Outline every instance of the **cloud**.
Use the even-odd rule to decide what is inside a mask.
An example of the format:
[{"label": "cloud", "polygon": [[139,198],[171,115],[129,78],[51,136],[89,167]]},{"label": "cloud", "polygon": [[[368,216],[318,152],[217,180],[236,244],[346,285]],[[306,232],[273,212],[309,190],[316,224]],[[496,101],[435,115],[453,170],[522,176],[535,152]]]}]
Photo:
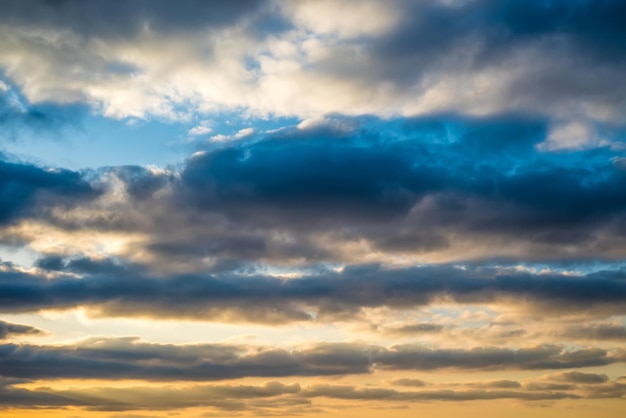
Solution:
[{"label": "cloud", "polygon": [[217,0],[210,8],[194,0],[182,0],[176,8],[167,1],[149,1],[141,0],[126,4],[112,5],[102,0],[98,0],[87,4],[75,1],[51,2],[40,0],[26,6],[18,1],[7,1],[2,6],[5,23],[21,24],[28,27],[51,28],[69,28],[82,36],[100,36],[105,39],[128,36],[149,28],[157,32],[166,32],[189,31],[206,25],[217,27],[228,25],[260,7],[265,2],[253,0],[245,0],[235,3]]},{"label": "cloud", "polygon": [[428,323],[411,323],[407,324],[393,325],[381,327],[377,327],[376,330],[387,334],[399,336],[404,335],[417,335],[433,333],[439,333],[444,330],[444,326],[440,324]]},{"label": "cloud", "polygon": [[584,118],[599,123],[622,123],[624,92],[619,81],[624,70],[624,53],[617,39],[624,39],[621,1],[575,2],[561,0],[545,5],[520,5],[513,1],[476,0],[467,2],[366,0],[343,2],[340,7],[331,2],[244,1],[235,3],[223,1],[207,6],[195,1],[182,1],[175,8],[166,2],[136,1],[131,5],[119,4],[37,1],[27,7],[13,1],[3,4],[3,56],[0,61],[8,77],[21,87],[30,101],[85,102],[109,117],[159,117],[179,119],[216,110],[239,110],[260,115],[286,115],[308,118],[338,112],[355,115],[426,115],[435,112],[459,112],[465,114],[494,115],[512,111],[544,115],[555,120]]},{"label": "cloud", "polygon": [[612,323],[592,323],[590,324],[578,324],[567,327],[558,334],[565,337],[591,340],[622,340],[626,339],[626,329],[623,325]]},{"label": "cloud", "polygon": [[95,388],[74,388],[55,390],[50,388],[20,389],[9,386],[0,389],[0,404],[15,408],[30,405],[45,407],[58,406],[79,406],[88,410],[105,411],[118,411],[175,409],[195,407],[209,407],[224,411],[245,411],[268,412],[278,408],[296,407],[301,414],[303,408],[309,407],[315,398],[326,398],[351,401],[419,402],[436,400],[443,401],[461,401],[507,399],[533,400],[579,398],[576,394],[557,392],[490,391],[470,390],[455,391],[443,389],[423,391],[399,391],[383,388],[365,388],[346,385],[319,384],[302,387],[298,384],[285,385],[279,382],[269,382],[261,386],[231,385],[195,385],[182,388],[163,387]]},{"label": "cloud", "polygon": [[340,400],[349,403],[366,401],[370,406],[382,402],[387,403],[425,402],[432,401],[459,402],[486,400],[511,399],[529,402],[541,400],[621,398],[624,386],[616,382],[609,382],[584,389],[568,387],[561,390],[549,389],[528,389],[524,386],[489,386],[490,382],[456,383],[438,383],[427,389],[406,391],[377,387],[362,387],[346,384],[342,385],[325,383],[308,385],[292,384],[271,381],[261,385],[211,385],[199,384],[180,386],[133,386],[124,388],[106,387],[82,387],[59,389],[40,387],[29,389],[19,389],[8,384],[0,388],[0,405],[17,408],[33,405],[42,407],[65,406],[78,406],[91,411],[168,410],[195,407],[211,408],[232,413],[240,411],[250,411],[262,415],[285,409],[301,413],[305,411],[313,412],[313,405],[325,406],[324,399]]},{"label": "cloud", "polygon": [[534,393],[518,391],[490,390],[489,391],[477,390],[454,391],[448,390],[439,390],[412,392],[401,392],[391,389],[367,388],[356,388],[352,386],[324,385],[318,385],[304,390],[305,396],[314,397],[325,397],[338,399],[367,401],[376,400],[425,401],[469,401],[503,399],[517,399],[531,401],[553,399],[565,399],[569,398],[574,399],[579,398],[579,395],[560,392],[552,392]]},{"label": "cloud", "polygon": [[394,379],[390,381],[390,384],[395,385],[401,386],[418,387],[422,387],[427,385],[428,383],[424,381],[419,379],[399,378],[398,379]]},{"label": "cloud", "polygon": [[[371,373],[377,370],[407,371],[412,370],[430,371],[444,369],[464,371],[477,370],[530,370],[563,369],[604,366],[625,361],[623,350],[608,351],[601,348],[571,349],[556,345],[521,348],[478,347],[469,349],[430,348],[419,345],[398,345],[387,347],[357,343],[319,343],[296,347],[249,346],[226,344],[200,344],[180,345],[149,343],[133,338],[94,338],[67,345],[50,345],[0,344],[0,362],[4,377],[33,380],[58,379],[128,379],[152,381],[212,381],[251,377],[330,376]],[[588,375],[571,373],[558,376],[577,383],[595,383]]]},{"label": "cloud", "polygon": [[569,371],[549,376],[548,378],[552,380],[574,383],[585,384],[599,384],[607,382],[609,380],[607,376],[603,374],[591,373],[585,373],[577,371]]},{"label": "cloud", "polygon": [[594,312],[619,314],[626,298],[626,285],[622,271],[607,271],[576,277],[558,274],[538,274],[502,272],[497,269],[481,268],[460,268],[452,266],[433,266],[397,269],[387,269],[370,265],[346,267],[342,272],[324,271],[291,279],[260,275],[246,275],[224,272],[218,275],[185,274],[166,277],[146,276],[140,268],[119,266],[109,261],[95,262],[83,259],[60,261],[53,257],[39,261],[38,266],[56,269],[65,268],[69,271],[83,274],[82,278],[60,275],[54,280],[32,274],[11,270],[0,272],[0,287],[4,301],[0,309],[4,312],[31,312],[46,309],[68,309],[84,305],[95,315],[130,317],[146,316],[156,318],[186,318],[198,320],[270,323],[274,324],[295,321],[325,320],[329,318],[355,319],[362,308],[383,307],[406,309],[423,306],[443,300],[459,304],[504,303],[523,309],[568,312]]},{"label": "cloud", "polygon": [[284,407],[290,404],[302,406],[308,405],[306,400],[284,399],[284,395],[291,395],[300,391],[300,386],[296,384],[286,385],[279,382],[268,382],[261,386],[232,385],[194,385],[181,388],[171,387],[140,387],[119,388],[111,387],[89,388],[71,388],[60,390],[42,387],[29,390],[12,387],[0,387],[0,405],[7,407],[29,407],[78,406],[93,411],[164,410],[197,407],[212,407],[226,411],[265,409]]},{"label": "cloud", "polygon": [[3,321],[0,321],[0,340],[4,340],[14,336],[29,335],[40,335],[44,333],[40,330],[31,326],[11,323]]},{"label": "cloud", "polygon": [[188,135],[191,136],[202,136],[210,134],[213,130],[211,126],[211,123],[207,121],[202,121],[199,125],[195,126],[188,131]]},{"label": "cloud", "polygon": [[590,147],[596,147],[602,142],[595,131],[594,127],[579,121],[564,123],[552,127],[547,138],[546,142],[539,145],[540,149],[549,150],[572,149]]},{"label": "cloud", "polygon": [[9,160],[0,153],[0,225],[16,222],[20,219],[31,217],[44,217],[48,209],[55,207],[63,207],[68,208],[96,198],[101,192],[86,180],[81,173],[63,169],[45,169],[31,164],[15,162]]},{"label": "cloud", "polygon": [[[546,121],[519,116],[473,119],[442,115],[437,117],[385,121],[375,118],[340,118],[304,128],[293,128],[210,146],[175,168],[107,167],[98,171],[99,181],[108,194],[75,210],[51,211],[48,218],[37,220],[64,231],[89,231],[92,237],[117,231],[142,236],[134,241],[131,250],[114,254],[162,271],[204,271],[228,264],[263,263],[273,265],[303,265],[323,262],[404,264],[523,259],[527,262],[573,262],[577,260],[621,260],[626,244],[624,239],[626,202],[621,191],[625,173],[615,161],[616,152],[609,149],[546,155],[535,149],[547,137]],[[40,237],[22,231],[19,224],[5,235]],[[87,181],[76,173],[77,181]],[[33,221],[22,229],[32,228]]]}]

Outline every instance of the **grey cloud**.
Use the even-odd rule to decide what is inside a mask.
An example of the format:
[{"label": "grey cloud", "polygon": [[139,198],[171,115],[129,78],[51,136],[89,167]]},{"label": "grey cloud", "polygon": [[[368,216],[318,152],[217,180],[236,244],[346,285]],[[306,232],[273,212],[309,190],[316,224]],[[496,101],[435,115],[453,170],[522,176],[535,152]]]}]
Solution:
[{"label": "grey cloud", "polygon": [[610,364],[617,360],[610,357],[608,352],[600,349],[583,349],[571,352],[563,351],[562,347],[554,345],[545,345],[532,348],[525,348],[517,350],[495,347],[479,347],[467,350],[459,349],[430,349],[416,345],[398,345],[382,353],[376,358],[378,367],[393,370],[434,370],[444,368],[477,369],[484,369],[488,370],[514,368],[531,370],[542,369],[560,369],[564,368],[600,366]]},{"label": "grey cloud", "polygon": [[279,323],[341,317],[345,319],[354,318],[360,309],[367,307],[388,307],[401,309],[427,305],[443,297],[459,304],[496,303],[515,303],[519,306],[550,311],[595,311],[616,314],[622,311],[626,297],[626,283],[623,270],[604,271],[577,277],[561,274],[537,274],[503,271],[496,268],[478,267],[460,268],[446,265],[391,269],[370,265],[345,267],[341,272],[321,269],[298,278],[285,279],[257,274],[244,274],[226,271],[215,275],[192,274],[157,277],[143,274],[141,270],[108,262],[93,263],[78,259],[67,264],[68,268],[87,273],[81,279],[62,275],[54,280],[16,271],[0,272],[0,312],[29,312],[45,309],[66,309],[78,306],[88,306],[94,314],[123,317],[146,316],[164,318],[190,318],[198,320],[216,320]]},{"label": "grey cloud", "polygon": [[577,389],[577,386],[572,384],[566,384],[535,382],[524,384],[524,389],[531,391],[568,391]]},{"label": "grey cloud", "polygon": [[613,323],[593,323],[591,324],[581,324],[567,327],[558,335],[568,338],[594,340],[626,340],[626,327]]},{"label": "grey cloud", "polygon": [[[469,349],[437,349],[411,345],[400,345],[385,347],[354,343],[320,343],[309,346],[280,349],[271,347],[218,344],[176,345],[146,343],[130,338],[122,339],[95,338],[75,345],[59,346],[46,346],[5,344],[0,346],[0,368],[4,377],[23,379],[137,379],[153,381],[209,381],[250,377],[325,376],[370,373],[375,370],[432,370],[445,369],[468,370],[505,370],[510,369],[527,370],[562,369],[608,365],[624,361],[624,356],[616,352],[599,349],[569,350],[561,346],[542,346],[516,349],[512,348],[484,347]],[[409,383],[415,387],[415,381],[399,381]]]},{"label": "grey cloud", "polygon": [[[434,111],[499,114],[509,111],[547,115],[551,119],[573,118],[592,119],[599,125],[622,124],[624,87],[620,80],[625,68],[623,5],[619,0],[597,2],[560,0],[549,3],[521,3],[514,1],[475,0],[452,6],[432,1],[389,1],[387,7],[398,11],[399,20],[387,33],[351,39],[320,38],[324,51],[323,58],[300,57],[303,75],[321,83],[329,79],[359,93],[347,100],[361,108],[364,96],[370,102],[365,111],[386,115],[393,112],[429,114]],[[61,52],[49,55],[35,42],[20,40],[17,44],[40,58],[52,75],[46,81],[46,93],[63,101],[102,101],[92,97],[86,85],[94,82],[93,73],[98,73],[100,78],[130,81],[137,70],[133,65],[93,53],[75,45],[86,38],[105,43],[122,39],[131,45],[140,32],[157,37],[203,29],[220,30],[242,21],[249,25],[248,34],[257,41],[269,35],[279,38],[296,24],[280,13],[278,2],[249,0],[236,2],[218,1],[208,4],[195,0],[177,2],[136,0],[127,2],[31,1],[26,3],[15,0],[0,3],[2,22],[20,30],[38,28],[68,31],[80,39]],[[281,100],[247,101],[245,97],[264,94],[263,81],[275,74],[265,72],[261,63],[268,53],[257,55],[259,50],[271,49],[266,44],[254,42],[250,50],[234,58],[241,61],[242,68],[254,68],[242,78],[251,90],[240,99],[223,98],[224,103],[209,103],[230,108],[239,106],[264,113],[310,113]],[[66,85],[67,61],[58,56],[72,56],[72,69],[80,73],[85,84],[74,89]],[[452,85],[451,90],[437,94],[439,107],[423,109],[414,101],[425,98],[442,85]],[[31,81],[19,73],[29,70],[13,63],[9,71],[29,90]],[[204,63],[210,53],[201,43],[188,61]],[[316,114],[338,111],[332,105],[320,104]],[[115,109],[120,113],[146,113],[155,109]],[[180,94],[179,103],[199,100],[194,94]],[[133,85],[140,94],[147,93],[140,85]],[[323,89],[321,94],[330,95],[333,91]],[[486,76],[492,83],[481,82]]]},{"label": "grey cloud", "polygon": [[442,401],[463,401],[493,399],[509,399],[532,400],[578,398],[575,394],[554,392],[534,393],[517,391],[443,390],[436,390],[405,392],[381,388],[364,388],[324,384],[302,387],[297,384],[287,385],[277,382],[269,382],[262,386],[225,385],[219,386],[200,385],[179,389],[142,387],[120,388],[97,388],[54,390],[49,388],[40,388],[28,390],[9,387],[0,387],[0,405],[11,407],[32,407],[77,406],[96,411],[127,411],[147,409],[154,410],[166,410],[194,407],[211,407],[224,411],[247,411],[268,412],[274,408],[297,407],[310,407],[312,399],[321,397],[353,401],[372,401],[413,402],[437,400]]},{"label": "grey cloud", "polygon": [[13,336],[28,335],[40,335],[44,332],[37,328],[27,325],[11,323],[0,320],[0,340],[8,339],[8,338]]},{"label": "grey cloud", "polygon": [[[292,395],[300,392],[300,384],[285,385],[279,382],[268,382],[262,386],[228,385],[215,386],[199,385],[184,388],[148,387],[112,388],[91,388],[55,390],[50,388],[39,388],[28,390],[16,388],[10,386],[0,387],[0,406],[11,407],[34,407],[77,406],[94,411],[120,411],[148,409],[153,410],[165,410],[195,407],[212,407],[222,410],[244,410],[272,408],[294,405],[306,406],[309,402],[305,399],[285,399],[282,395]],[[257,402],[267,398],[272,399],[268,402]]]},{"label": "grey cloud", "polygon": [[607,382],[609,379],[605,374],[591,373],[585,373],[577,371],[569,371],[552,375],[548,377],[551,380],[561,381],[574,383],[585,384],[598,384]]},{"label": "grey cloud", "polygon": [[[624,42],[624,7],[621,1],[590,1],[574,2],[563,0],[546,3],[481,0],[470,1],[452,6],[434,0],[420,2],[402,1],[394,2],[402,17],[397,25],[385,35],[361,41],[347,47],[341,44],[316,65],[316,70],[325,74],[358,80],[364,90],[384,84],[395,89],[396,100],[402,103],[403,94],[408,90],[413,97],[425,96],[440,87],[437,83],[453,85],[458,80],[464,81],[450,91],[443,88],[437,98],[445,102],[433,110],[456,111],[472,113],[482,106],[491,114],[511,110],[548,115],[554,118],[575,117],[607,118],[619,124],[626,109],[621,99],[625,92],[619,81],[626,64]],[[478,87],[486,75],[495,88]],[[598,110],[585,113],[576,105],[581,103]]]},{"label": "grey cloud", "polygon": [[303,389],[303,395],[310,397],[324,397],[348,400],[381,400],[412,401],[463,401],[482,400],[505,399],[517,399],[531,401],[535,400],[558,399],[576,399],[581,397],[575,394],[560,392],[531,393],[519,391],[471,390],[456,391],[450,390],[430,390],[410,392],[400,392],[392,389],[376,388],[357,388],[353,386],[323,385],[317,385]]},{"label": "grey cloud", "polygon": [[509,380],[499,380],[497,381],[474,382],[465,384],[470,387],[474,387],[486,389],[518,389],[523,386],[517,381]]},{"label": "grey cloud", "polygon": [[604,384],[598,385],[594,385],[589,388],[589,392],[588,396],[592,398],[598,398],[602,399],[613,398],[624,398],[626,395],[626,384],[621,383],[619,382],[608,382]]},{"label": "grey cloud", "polygon": [[395,335],[416,335],[434,333],[439,333],[443,331],[445,327],[441,324],[427,323],[415,323],[411,324],[405,324],[398,326],[391,326],[377,327],[377,331],[381,331],[386,334]]},{"label": "grey cloud", "polygon": [[1,16],[0,20],[6,24],[21,25],[31,27],[73,30],[76,33],[92,37],[112,38],[134,36],[147,27],[156,32],[187,31],[194,29],[222,27],[233,23],[245,16],[255,13],[266,1],[244,0],[235,2],[224,0],[213,1],[209,4],[196,0],[182,0],[175,4],[166,0],[149,1],[145,0],[133,0],[122,2],[111,2],[100,0],[86,2],[78,0],[49,1],[43,0],[31,0],[27,2],[16,0],[5,0],[0,4]]},{"label": "grey cloud", "polygon": [[[321,347],[309,350],[293,351],[269,347],[256,348],[223,344],[206,344],[182,346],[142,343],[132,339],[94,339],[77,346],[61,347],[5,344],[0,347],[0,366],[3,376],[30,379],[87,378],[106,379],[141,379],[155,381],[182,380],[195,381],[206,381],[253,377],[310,376],[337,375],[368,372],[371,365],[368,358],[358,355],[358,349],[347,350],[339,344],[325,349]],[[357,357],[341,364],[342,359],[348,360],[348,356],[341,356],[342,350]],[[364,352],[368,347],[360,347]]]},{"label": "grey cloud", "polygon": [[418,387],[422,387],[427,385],[428,383],[424,381],[419,379],[403,378],[397,378],[399,379],[394,379],[389,382],[390,384],[395,385],[401,386]]},{"label": "grey cloud", "polygon": [[100,194],[100,190],[85,179],[81,173],[62,169],[45,169],[31,164],[11,161],[0,153],[0,226],[28,217],[36,217],[45,218],[48,210],[55,207],[60,208],[67,208],[83,204],[95,198]]},{"label": "grey cloud", "polygon": [[[406,140],[394,141],[394,124],[373,120],[348,133],[290,130],[251,144],[231,145],[207,151],[188,160],[177,176],[152,173],[144,169],[127,167],[113,170],[126,185],[129,197],[126,222],[92,223],[84,226],[100,229],[140,230],[152,236],[144,249],[156,259],[167,257],[184,265],[205,256],[238,261],[255,260],[279,264],[332,261],[352,262],[351,255],[337,249],[363,239],[378,253],[426,256],[453,250],[464,241],[484,250],[472,258],[487,259],[509,247],[504,244],[514,239],[521,257],[530,260],[622,259],[626,246],[621,232],[626,231],[626,201],[620,193],[625,173],[611,162],[611,153],[592,152],[546,158],[533,147],[547,135],[543,123],[518,117],[457,121],[445,117],[405,122]],[[450,129],[461,131],[451,143],[441,144]]]},{"label": "grey cloud", "polygon": [[0,386],[0,406],[17,408],[32,407],[76,406],[95,411],[167,410],[194,407],[209,407],[221,411],[250,411],[258,415],[265,415],[286,408],[294,413],[304,407],[312,412],[319,398],[337,399],[348,403],[365,401],[389,403],[441,401],[456,402],[483,400],[512,399],[531,402],[541,400],[578,399],[602,399],[623,397],[626,386],[617,382],[608,382],[581,389],[571,385],[520,386],[517,382],[506,381],[496,382],[475,382],[467,384],[446,383],[434,384],[429,389],[406,391],[377,387],[360,387],[351,385],[321,384],[302,386],[297,383],[289,384],[273,381],[258,386],[244,385],[191,385],[183,388],[138,386],[125,388],[99,387],[85,388],[70,388],[59,390],[43,387],[28,390],[13,387],[13,383],[7,382]]},{"label": "grey cloud", "polygon": [[[135,166],[101,168],[98,174],[61,171],[51,173],[30,165],[7,164],[7,175],[24,184],[21,189],[7,188],[11,193],[0,213],[5,222],[30,217],[68,231],[131,232],[147,235],[139,250],[126,254],[133,262],[140,258],[155,272],[172,271],[222,270],[231,266],[251,264],[298,265],[328,262],[353,263],[368,254],[378,254],[382,262],[396,255],[416,257],[483,260],[509,258],[570,263],[582,260],[621,260],[625,252],[626,200],[621,192],[626,173],[612,162],[615,153],[609,150],[545,156],[534,148],[546,135],[545,122],[516,116],[480,119],[441,116],[423,119],[384,121],[374,118],[358,120],[357,127],[348,132],[335,132],[324,126],[309,130],[293,129],[267,135],[259,142],[223,145],[189,158],[178,170],[158,172]],[[36,200],[33,196],[41,195],[46,187],[15,173],[21,167],[83,188],[83,197],[74,199],[85,215],[73,218],[64,211],[49,211],[65,200]],[[90,202],[90,198],[117,185],[121,182],[126,193],[125,200],[109,205]],[[355,252],[354,243],[363,243],[363,248]],[[513,239],[517,243],[513,251],[508,243]],[[211,267],[204,262],[207,258],[215,261]],[[467,255],[469,242],[474,251]],[[456,132],[451,139],[446,131]]]}]

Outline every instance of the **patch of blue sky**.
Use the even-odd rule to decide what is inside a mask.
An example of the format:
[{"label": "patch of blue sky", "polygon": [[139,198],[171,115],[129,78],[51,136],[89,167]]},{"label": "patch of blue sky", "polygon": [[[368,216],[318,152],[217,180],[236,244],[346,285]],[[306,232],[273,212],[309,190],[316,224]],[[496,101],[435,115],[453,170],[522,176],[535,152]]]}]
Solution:
[{"label": "patch of blue sky", "polygon": [[[165,166],[175,164],[190,156],[199,147],[206,148],[210,142],[229,142],[241,132],[251,132],[262,134],[288,126],[295,126],[299,121],[295,118],[251,118],[242,111],[195,114],[192,118],[175,121],[152,118],[148,119],[129,118],[120,120],[103,116],[84,105],[30,104],[14,85],[3,82],[5,88],[0,94],[0,126],[0,151],[16,158],[45,166],[61,167],[73,170],[124,165],[148,165]],[[199,126],[206,127],[200,135],[194,135],[193,129]]]}]

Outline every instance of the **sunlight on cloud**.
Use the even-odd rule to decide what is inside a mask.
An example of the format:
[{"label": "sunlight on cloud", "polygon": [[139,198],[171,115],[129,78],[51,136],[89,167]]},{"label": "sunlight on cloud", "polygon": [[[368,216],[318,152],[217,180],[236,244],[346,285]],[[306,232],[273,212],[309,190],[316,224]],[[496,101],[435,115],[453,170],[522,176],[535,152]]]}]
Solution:
[{"label": "sunlight on cloud", "polygon": [[622,416],[626,394],[626,135],[624,20],[626,4],[620,1],[362,0],[223,0],[56,1],[0,1],[0,260],[0,416],[103,418],[265,416],[326,418],[480,416],[486,418]]}]

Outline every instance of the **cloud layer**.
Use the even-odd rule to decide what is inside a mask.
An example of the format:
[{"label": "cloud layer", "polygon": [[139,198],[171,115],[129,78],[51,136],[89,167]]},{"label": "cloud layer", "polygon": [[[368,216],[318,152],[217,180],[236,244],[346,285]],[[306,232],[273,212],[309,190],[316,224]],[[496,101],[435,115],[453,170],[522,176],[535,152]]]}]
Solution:
[{"label": "cloud layer", "polygon": [[[121,413],[184,416],[342,415],[380,409],[391,418],[401,417],[405,408],[431,403],[439,409],[410,409],[422,416],[460,414],[449,405],[464,405],[463,415],[503,416],[502,405],[542,406],[557,414],[592,408],[599,416],[620,416],[626,391],[626,210],[625,3],[616,0],[528,2],[508,0],[352,0],[146,1],[0,1],[0,390],[1,411],[91,416]],[[116,165],[119,156],[144,163],[159,146],[178,159],[151,165]],[[99,154],[90,162],[69,163],[73,152]]]},{"label": "cloud layer", "polygon": [[[0,62],[7,76],[16,82],[31,101],[84,102],[113,117],[153,115],[177,119],[189,113],[188,103],[197,111],[244,108],[255,114],[314,116],[331,112],[417,115],[445,111],[486,115],[514,111],[545,115],[551,119],[620,124],[624,111],[620,79],[624,69],[624,10],[621,1],[562,1],[528,5],[513,1],[476,0],[457,2],[433,0],[416,3],[402,0],[387,2],[365,0],[337,6],[334,2],[297,2],[269,1],[219,2],[210,6],[188,0],[173,7],[166,2],[133,2],[127,5],[102,2],[31,2],[27,7],[18,2],[3,2],[3,57]],[[594,142],[589,134],[580,140],[584,144]],[[568,147],[567,141],[552,146]]]}]

